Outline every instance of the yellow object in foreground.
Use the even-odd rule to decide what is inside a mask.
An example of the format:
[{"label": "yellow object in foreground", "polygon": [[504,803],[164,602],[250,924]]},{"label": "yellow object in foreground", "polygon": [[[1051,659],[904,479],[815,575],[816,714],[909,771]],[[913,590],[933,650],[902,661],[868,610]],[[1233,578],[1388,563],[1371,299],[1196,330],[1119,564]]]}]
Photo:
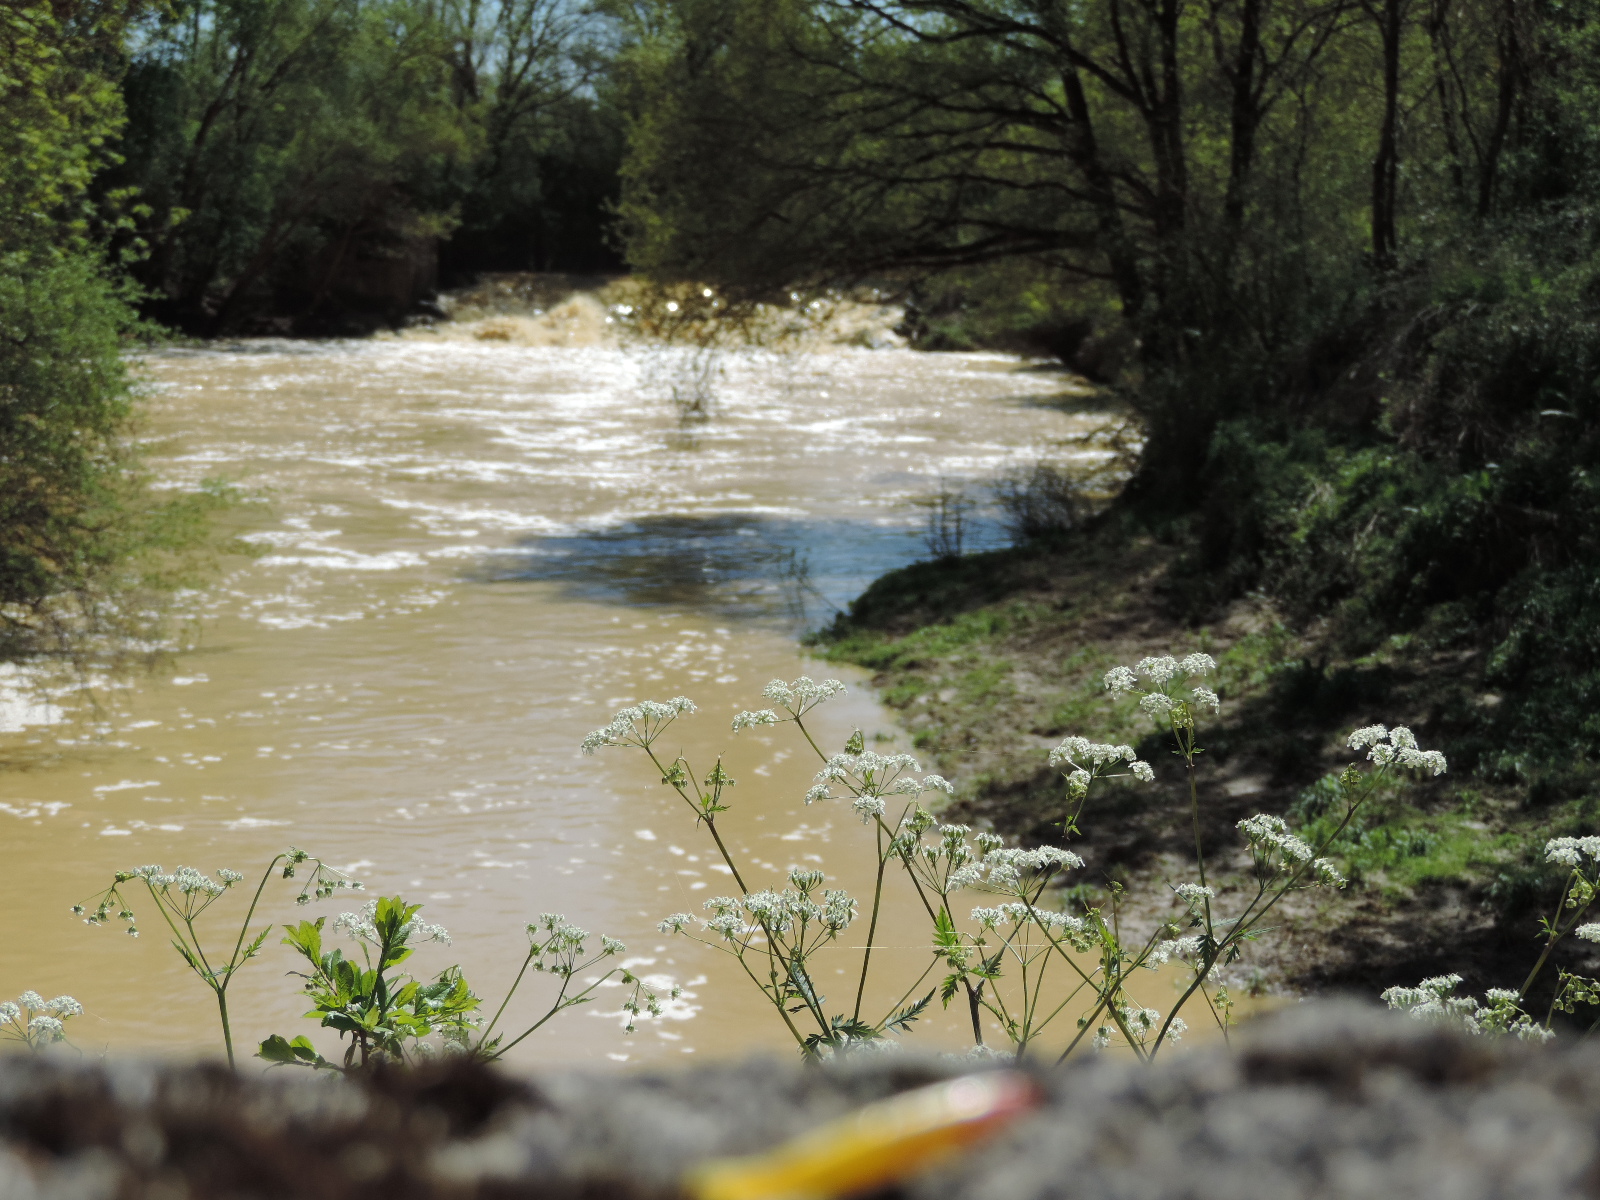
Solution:
[{"label": "yellow object in foreground", "polygon": [[1026,1076],[1014,1071],[996,1071],[962,1077],[873,1103],[760,1156],[714,1161],[689,1173],[683,1191],[694,1200],[833,1200],[878,1188],[915,1174],[981,1138],[1038,1103],[1038,1090]]}]

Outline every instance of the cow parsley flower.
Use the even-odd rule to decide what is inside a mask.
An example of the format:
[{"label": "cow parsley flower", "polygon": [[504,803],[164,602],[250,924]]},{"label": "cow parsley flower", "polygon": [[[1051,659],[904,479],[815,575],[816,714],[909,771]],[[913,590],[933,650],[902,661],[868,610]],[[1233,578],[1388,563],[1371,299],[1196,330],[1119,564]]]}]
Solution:
[{"label": "cow parsley flower", "polygon": [[1583,857],[1587,857],[1592,863],[1600,863],[1600,837],[1588,836],[1583,838],[1562,837],[1549,840],[1546,845],[1546,859],[1549,863],[1575,868],[1580,866]]},{"label": "cow parsley flower", "polygon": [[1163,693],[1159,692],[1152,692],[1144,696],[1139,702],[1140,709],[1150,716],[1158,718],[1169,714],[1179,707],[1179,703]]},{"label": "cow parsley flower", "polygon": [[1114,695],[1136,690],[1138,685],[1136,676],[1133,671],[1124,666],[1117,666],[1108,671],[1104,677],[1105,687]]},{"label": "cow parsley flower", "polygon": [[732,731],[737,734],[746,728],[769,726],[777,724],[780,718],[770,709],[755,711],[740,711],[732,721]]},{"label": "cow parsley flower", "polygon": [[1311,864],[1314,877],[1319,884],[1336,888],[1344,888],[1349,880],[1339,872],[1333,862],[1325,858],[1317,858]]},{"label": "cow parsley flower", "polygon": [[1209,708],[1214,714],[1220,710],[1220,700],[1216,692],[1209,688],[1201,686],[1193,689],[1191,694],[1196,708]]},{"label": "cow parsley flower", "polygon": [[28,1023],[27,1029],[35,1044],[60,1042],[65,1039],[64,1027],[62,1021],[50,1015],[39,1015],[33,1017]]},{"label": "cow parsley flower", "polygon": [[763,690],[763,696],[788,712],[791,720],[800,717],[827,700],[844,693],[846,689],[841,681],[834,679],[817,682],[804,675],[790,683],[776,678],[768,683]]},{"label": "cow parsley flower", "polygon": [[804,798],[805,803],[809,805],[816,802],[833,798],[827,784],[823,783],[814,786],[807,791]]},{"label": "cow parsley flower", "polygon": [[685,696],[679,696],[665,702],[644,701],[637,705],[620,710],[606,726],[593,731],[583,739],[580,748],[585,755],[591,755],[601,747],[634,745],[644,747],[649,746],[665,727],[679,715],[697,711],[695,704]]},{"label": "cow parsley flower", "polygon": [[1151,949],[1143,965],[1152,970],[1164,965],[1176,958],[1180,960],[1192,960],[1199,954],[1204,940],[1198,935],[1190,935],[1181,938],[1166,940],[1156,943]]},{"label": "cow parsley flower", "polygon": [[1050,752],[1049,761],[1052,766],[1069,766],[1080,769],[1087,769],[1093,774],[1103,767],[1121,762],[1136,762],[1136,753],[1132,746],[1095,743],[1078,736],[1069,736]]},{"label": "cow parsley flower", "polygon": [[852,808],[862,819],[864,823],[869,823],[875,818],[882,816],[886,810],[886,803],[883,798],[869,793],[861,796],[853,801]]},{"label": "cow parsley flower", "polygon": [[1173,891],[1186,906],[1192,909],[1198,909],[1202,907],[1204,902],[1215,897],[1215,892],[1211,887],[1195,883],[1183,883],[1174,886]]},{"label": "cow parsley flower", "polygon": [[1600,923],[1591,922],[1580,926],[1573,930],[1573,935],[1581,939],[1600,943]]},{"label": "cow parsley flower", "polygon": [[1182,669],[1178,661],[1171,656],[1145,657],[1135,667],[1136,672],[1147,677],[1159,688],[1163,687],[1171,680],[1179,675]]},{"label": "cow parsley flower", "polygon": [[[368,901],[359,913],[344,912],[334,920],[334,929],[343,929],[352,939],[376,946],[380,940],[374,923],[377,909],[377,900]],[[412,943],[420,941],[432,941],[448,945],[451,940],[449,932],[439,925],[423,921],[416,916],[400,927],[398,940],[402,943]]]},{"label": "cow parsley flower", "polygon": [[664,934],[682,933],[693,919],[692,914],[681,912],[670,915],[657,924],[658,931]]},{"label": "cow parsley flower", "polygon": [[1041,873],[1082,868],[1084,861],[1070,850],[1054,847],[1039,847],[1032,849],[995,849],[986,854],[983,862],[989,885],[1003,891],[1013,891],[1022,886],[1024,877]]},{"label": "cow parsley flower", "polygon": [[1313,858],[1313,850],[1302,839],[1290,832],[1287,825],[1281,818],[1265,814],[1258,814],[1240,821],[1237,827],[1244,835],[1259,864],[1266,865],[1275,855],[1286,865],[1296,865],[1308,862]]},{"label": "cow parsley flower", "polygon": [[1438,751],[1423,751],[1418,746],[1413,732],[1408,727],[1398,726],[1390,729],[1378,724],[1357,729],[1348,736],[1347,743],[1353,749],[1367,749],[1369,760],[1381,766],[1396,764],[1406,768],[1424,771],[1434,776],[1443,775],[1447,769],[1446,757]]}]

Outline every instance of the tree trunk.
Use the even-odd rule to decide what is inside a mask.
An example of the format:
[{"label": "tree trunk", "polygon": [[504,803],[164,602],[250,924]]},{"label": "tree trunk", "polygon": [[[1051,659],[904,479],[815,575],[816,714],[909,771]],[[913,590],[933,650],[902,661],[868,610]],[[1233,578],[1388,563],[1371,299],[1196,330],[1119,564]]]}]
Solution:
[{"label": "tree trunk", "polygon": [[1497,101],[1495,118],[1480,166],[1477,211],[1479,220],[1487,218],[1492,212],[1498,178],[1498,167],[1510,122],[1520,75],[1520,48],[1517,33],[1516,0],[1504,0],[1501,25],[1497,38],[1500,61],[1497,82]]},{"label": "tree trunk", "polygon": [[1380,21],[1383,61],[1384,109],[1377,153],[1374,160],[1371,214],[1372,247],[1374,262],[1380,269],[1392,269],[1397,263],[1396,211],[1399,156],[1397,133],[1402,0],[1384,0]]},{"label": "tree trunk", "polygon": [[1232,72],[1231,137],[1229,174],[1224,203],[1224,220],[1230,231],[1237,231],[1242,224],[1245,204],[1245,191],[1253,160],[1256,136],[1261,117],[1256,90],[1256,68],[1260,50],[1260,36],[1263,0],[1244,0],[1241,11],[1240,39]]}]

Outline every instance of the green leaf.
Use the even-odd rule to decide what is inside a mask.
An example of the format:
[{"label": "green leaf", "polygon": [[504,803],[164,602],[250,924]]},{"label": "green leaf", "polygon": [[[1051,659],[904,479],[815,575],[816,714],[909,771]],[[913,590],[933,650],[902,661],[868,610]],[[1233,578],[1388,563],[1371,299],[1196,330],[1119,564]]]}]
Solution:
[{"label": "green leaf", "polygon": [[940,997],[943,1005],[946,1009],[954,997],[961,984],[962,976],[957,973],[952,973],[943,980],[939,990]]},{"label": "green leaf", "polygon": [[270,1062],[280,1064],[295,1064],[298,1059],[290,1042],[280,1035],[272,1035],[261,1042],[256,1056]]},{"label": "green leaf", "polygon": [[271,930],[270,925],[262,930],[244,951],[240,962],[256,956]]},{"label": "green leaf", "polygon": [[924,997],[896,1013],[885,1022],[885,1028],[899,1032],[906,1032],[911,1024],[915,1022],[929,1005],[935,994],[934,990],[930,990]]},{"label": "green leaf", "polygon": [[289,945],[298,951],[315,966],[322,965],[322,931],[326,918],[320,917],[314,922],[303,921],[294,926],[283,926],[286,936],[282,939],[281,944]]},{"label": "green leaf", "polygon": [[272,1035],[261,1043],[256,1056],[276,1065],[306,1066],[316,1070],[339,1070],[341,1069],[321,1056],[307,1038],[299,1036],[290,1041],[279,1035]]}]

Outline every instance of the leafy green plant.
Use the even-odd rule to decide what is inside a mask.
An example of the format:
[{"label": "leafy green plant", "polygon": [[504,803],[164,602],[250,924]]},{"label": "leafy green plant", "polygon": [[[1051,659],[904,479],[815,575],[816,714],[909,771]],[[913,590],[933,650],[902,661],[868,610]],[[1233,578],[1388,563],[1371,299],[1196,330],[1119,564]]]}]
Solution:
[{"label": "leafy green plant", "polygon": [[[633,989],[621,1006],[628,1015],[625,1031],[631,1033],[641,1010],[657,1016],[663,1011],[660,998],[627,969],[616,965],[573,991],[574,977],[626,951],[623,943],[603,935],[599,952],[591,956],[584,951],[589,934],[554,913],[526,926],[530,947],[511,988],[486,1026],[478,1015],[482,1000],[472,991],[459,966],[447,967],[427,982],[396,971],[422,942],[450,943],[448,932],[417,917],[422,907],[395,896],[370,901],[359,914],[345,913],[333,923],[357,942],[359,960],[323,943],[324,918],[286,928],[284,941],[308,962],[310,970],[299,974],[313,1006],[305,1015],[349,1042],[340,1064],[324,1058],[306,1036],[271,1035],[260,1044],[258,1055],[270,1063],[336,1070],[363,1068],[378,1060],[406,1062],[440,1052],[464,1054],[487,1061],[498,1059],[563,1011],[590,1002],[595,992],[616,978]],[[562,981],[557,995],[542,1015],[509,1040],[494,1032],[529,971],[553,974]]]},{"label": "leafy green plant", "polygon": [[[358,914],[343,914],[334,924],[347,930],[359,947],[360,958],[347,957],[340,948],[323,949],[324,917],[287,927],[283,943],[292,947],[309,963],[309,972],[299,973],[313,1008],[305,1015],[349,1040],[343,1066],[367,1066],[374,1056],[405,1059],[407,1046],[438,1032],[446,1042],[465,1046],[472,1027],[472,1015],[481,1004],[456,966],[445,968],[429,983],[395,971],[413,955],[413,941],[449,942],[444,928],[419,920],[420,907],[395,896],[373,900]],[[261,1043],[259,1057],[278,1063],[306,1062],[315,1067],[331,1067],[302,1035],[290,1041],[276,1034]]]},{"label": "leafy green plant", "polygon": [[[681,989],[651,987],[618,961],[627,949],[622,942],[602,934],[598,952],[588,953],[589,933],[553,913],[525,926],[530,946],[510,988],[486,1026],[479,1015],[482,1002],[456,964],[424,980],[398,970],[423,942],[450,943],[446,929],[420,919],[421,906],[395,896],[371,900],[358,912],[341,914],[332,925],[356,943],[355,955],[325,944],[326,916],[284,927],[283,941],[303,958],[308,969],[296,973],[312,1006],[306,1015],[348,1042],[340,1063],[325,1058],[306,1036],[271,1035],[259,1044],[257,1055],[271,1063],[340,1071],[365,1067],[376,1061],[411,1061],[442,1051],[469,1055],[489,1062],[499,1058],[564,1011],[591,1002],[600,988],[619,984],[630,989],[622,1001],[626,1033],[632,1033],[641,1014],[659,1018]],[[291,847],[269,862],[236,929],[216,944],[203,939],[200,926],[208,911],[243,880],[241,873],[222,868],[214,878],[189,866],[167,873],[154,864],[117,872],[110,887],[72,911],[94,927],[121,919],[130,936],[140,936],[135,913],[124,888],[142,883],[169,930],[175,951],[216,998],[228,1063],[236,1065],[227,1000],[228,987],[242,966],[260,955],[272,925],[251,929],[269,882],[275,875],[289,881],[304,873],[296,903],[303,905],[362,885],[304,851]],[[34,1043],[60,1031],[60,1022],[83,1010],[68,996],[43,1004],[0,1007],[0,1033]],[[530,972],[559,978],[557,994],[541,1014],[514,1035],[496,1031]],[[595,977],[585,974],[600,965],[608,967]]]}]

